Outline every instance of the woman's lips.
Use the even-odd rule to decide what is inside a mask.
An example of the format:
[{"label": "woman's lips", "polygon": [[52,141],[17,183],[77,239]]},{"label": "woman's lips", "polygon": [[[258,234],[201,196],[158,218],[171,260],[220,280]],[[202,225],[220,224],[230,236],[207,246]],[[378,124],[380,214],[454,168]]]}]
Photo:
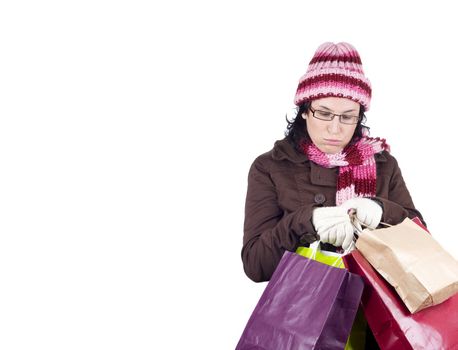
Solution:
[{"label": "woman's lips", "polygon": [[324,139],[325,142],[329,144],[336,145],[340,144],[341,142],[340,140],[330,139]]}]

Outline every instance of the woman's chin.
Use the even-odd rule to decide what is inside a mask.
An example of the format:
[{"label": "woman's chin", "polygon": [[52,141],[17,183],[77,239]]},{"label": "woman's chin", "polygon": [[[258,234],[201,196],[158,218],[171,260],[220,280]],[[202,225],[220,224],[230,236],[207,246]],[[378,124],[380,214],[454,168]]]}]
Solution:
[{"label": "woman's chin", "polygon": [[335,154],[341,152],[343,148],[341,146],[333,145],[322,145],[322,146],[318,148],[323,152],[327,154]]}]

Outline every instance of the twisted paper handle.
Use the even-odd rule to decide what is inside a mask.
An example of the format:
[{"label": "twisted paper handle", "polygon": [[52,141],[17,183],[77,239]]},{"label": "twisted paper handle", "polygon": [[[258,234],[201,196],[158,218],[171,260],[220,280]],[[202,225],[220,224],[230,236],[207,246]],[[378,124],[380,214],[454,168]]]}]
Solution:
[{"label": "twisted paper handle", "polygon": [[[355,209],[350,209],[348,212],[349,215],[354,228],[356,232],[355,231],[356,236],[360,236],[359,235],[362,231],[361,227],[362,229],[363,225],[364,227],[372,230],[373,229],[366,225],[357,218]],[[387,227],[391,227],[392,225],[389,224],[381,221],[380,224],[381,224]]]}]

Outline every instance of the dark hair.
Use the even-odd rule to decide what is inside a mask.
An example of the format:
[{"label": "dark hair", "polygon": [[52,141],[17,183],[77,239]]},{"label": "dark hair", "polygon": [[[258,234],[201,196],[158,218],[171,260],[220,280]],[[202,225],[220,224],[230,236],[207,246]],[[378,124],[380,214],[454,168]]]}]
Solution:
[{"label": "dark hair", "polygon": [[[286,116],[287,125],[287,129],[285,132],[286,139],[297,149],[299,150],[300,143],[306,140],[310,140],[310,137],[307,131],[306,120],[302,116],[303,113],[308,111],[312,103],[308,101],[300,105],[297,109],[296,117],[290,121]],[[360,105],[359,117],[360,118],[350,143],[353,143],[360,139],[362,136],[368,134],[370,128],[364,125],[366,121],[365,110],[364,106]]]}]

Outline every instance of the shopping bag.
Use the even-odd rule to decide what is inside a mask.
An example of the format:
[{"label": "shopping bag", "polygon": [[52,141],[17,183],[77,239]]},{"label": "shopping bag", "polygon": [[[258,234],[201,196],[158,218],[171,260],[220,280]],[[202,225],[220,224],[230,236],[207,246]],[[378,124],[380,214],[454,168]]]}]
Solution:
[{"label": "shopping bag", "polygon": [[429,233],[430,233],[426,226],[423,223],[419,218],[419,217],[416,216],[411,219],[415,224],[416,224],[422,228],[424,230]]},{"label": "shopping bag", "polygon": [[302,256],[322,263],[331,266],[341,268],[345,268],[341,258],[342,254],[331,252],[321,250],[319,241],[316,241],[308,247],[301,246],[297,248],[296,253]]},{"label": "shopping bag", "polygon": [[339,268],[335,268],[301,256],[297,254],[286,251],[261,297],[248,322],[236,348],[238,350],[275,350],[344,349],[362,294],[363,284],[361,277]]},{"label": "shopping bag", "polygon": [[369,263],[359,251],[355,250],[342,258],[348,270],[363,277],[365,286],[361,302],[366,320],[381,350],[448,350],[458,349],[458,293],[442,303],[411,314],[394,289]]},{"label": "shopping bag", "polygon": [[[297,248],[296,253],[300,255],[325,264],[331,266],[345,269],[342,259],[342,254],[321,250],[319,241],[316,241],[308,247],[301,246]],[[344,349],[347,350],[364,350],[366,342],[366,330],[367,324],[362,311],[359,307]]]},{"label": "shopping bag", "polygon": [[373,230],[365,229],[360,235],[356,243],[356,247],[369,262],[395,289],[412,314],[432,305],[437,305],[458,292],[458,262],[446,251],[434,239],[415,223],[407,218],[402,223],[386,228]]}]

